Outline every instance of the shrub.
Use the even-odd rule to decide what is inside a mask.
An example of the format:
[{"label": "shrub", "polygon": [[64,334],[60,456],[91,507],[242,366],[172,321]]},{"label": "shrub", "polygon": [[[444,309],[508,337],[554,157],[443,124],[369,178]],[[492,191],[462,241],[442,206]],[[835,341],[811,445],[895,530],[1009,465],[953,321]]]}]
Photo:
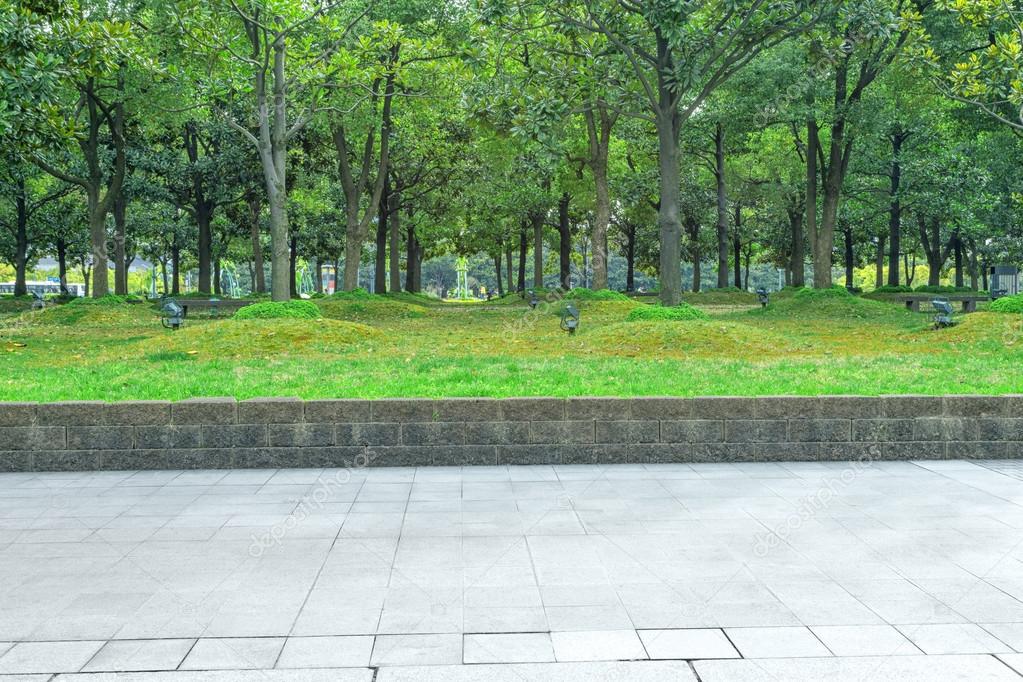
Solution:
[{"label": "shrub", "polygon": [[913,293],[913,288],[906,285],[899,285],[895,286],[885,285],[874,289],[872,293],[883,294],[909,293]]},{"label": "shrub", "polygon": [[580,301],[627,301],[631,300],[629,297],[619,292],[607,289],[599,290],[593,290],[586,288],[574,288],[565,294],[565,298],[574,299]]},{"label": "shrub", "polygon": [[292,300],[280,302],[266,302],[256,303],[239,309],[234,315],[234,319],[279,319],[283,318],[300,319],[316,319],[321,317],[320,310],[314,303],[304,300]]},{"label": "shrub", "polygon": [[682,303],[675,307],[652,306],[645,306],[637,308],[629,313],[626,320],[630,322],[639,321],[651,321],[668,320],[673,321],[696,320],[708,320],[710,315],[686,303]]},{"label": "shrub", "polygon": [[994,312],[1005,313],[1023,314],[1023,293],[1017,295],[1001,297],[990,304],[989,310]]}]

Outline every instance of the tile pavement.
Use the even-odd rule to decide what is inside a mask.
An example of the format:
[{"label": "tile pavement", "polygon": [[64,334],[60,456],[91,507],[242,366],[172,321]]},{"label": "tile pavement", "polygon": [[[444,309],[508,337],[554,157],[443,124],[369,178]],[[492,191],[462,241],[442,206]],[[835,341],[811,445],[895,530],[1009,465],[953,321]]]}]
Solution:
[{"label": "tile pavement", "polygon": [[934,462],[708,464],[329,470],[110,472],[0,475],[0,679],[76,679],[76,673],[118,673],[118,679],[217,680],[489,680],[678,679],[682,680],[859,679],[1022,679],[1023,662],[1023,483],[1009,468],[947,459]]}]

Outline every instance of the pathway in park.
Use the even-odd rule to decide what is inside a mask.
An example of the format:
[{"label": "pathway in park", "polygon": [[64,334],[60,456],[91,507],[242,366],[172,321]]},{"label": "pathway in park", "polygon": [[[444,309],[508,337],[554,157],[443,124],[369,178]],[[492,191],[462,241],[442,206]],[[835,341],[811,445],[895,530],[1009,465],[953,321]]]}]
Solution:
[{"label": "pathway in park", "polygon": [[1023,658],[1023,462],[918,462],[575,466],[328,470],[267,470],[0,474],[0,675],[72,678],[74,673],[148,671],[124,678],[183,680],[279,680],[393,682],[404,680],[703,680],[1020,680]]}]

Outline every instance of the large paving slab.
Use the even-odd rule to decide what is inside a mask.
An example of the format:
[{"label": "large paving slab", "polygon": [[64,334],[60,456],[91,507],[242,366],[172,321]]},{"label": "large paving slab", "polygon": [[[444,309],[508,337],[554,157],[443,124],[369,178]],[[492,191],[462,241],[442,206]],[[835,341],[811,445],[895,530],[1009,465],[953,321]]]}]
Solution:
[{"label": "large paving slab", "polygon": [[1023,476],[1018,461],[832,462],[352,469],[218,470],[0,474],[0,676],[0,680],[33,679],[144,680],[211,682],[259,680],[581,680],[700,680],[1019,679],[1023,655]]}]

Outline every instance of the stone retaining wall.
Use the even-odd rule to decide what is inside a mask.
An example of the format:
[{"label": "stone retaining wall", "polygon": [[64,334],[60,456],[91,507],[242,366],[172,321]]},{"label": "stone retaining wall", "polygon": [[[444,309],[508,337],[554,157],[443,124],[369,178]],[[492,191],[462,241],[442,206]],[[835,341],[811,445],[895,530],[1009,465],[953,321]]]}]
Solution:
[{"label": "stone retaining wall", "polygon": [[207,399],[129,402],[0,403],[0,471],[191,468],[302,467],[769,461],[804,460],[987,458],[1023,457],[1023,395],[1004,396],[765,397],[645,398],[398,399],[394,400]]}]

